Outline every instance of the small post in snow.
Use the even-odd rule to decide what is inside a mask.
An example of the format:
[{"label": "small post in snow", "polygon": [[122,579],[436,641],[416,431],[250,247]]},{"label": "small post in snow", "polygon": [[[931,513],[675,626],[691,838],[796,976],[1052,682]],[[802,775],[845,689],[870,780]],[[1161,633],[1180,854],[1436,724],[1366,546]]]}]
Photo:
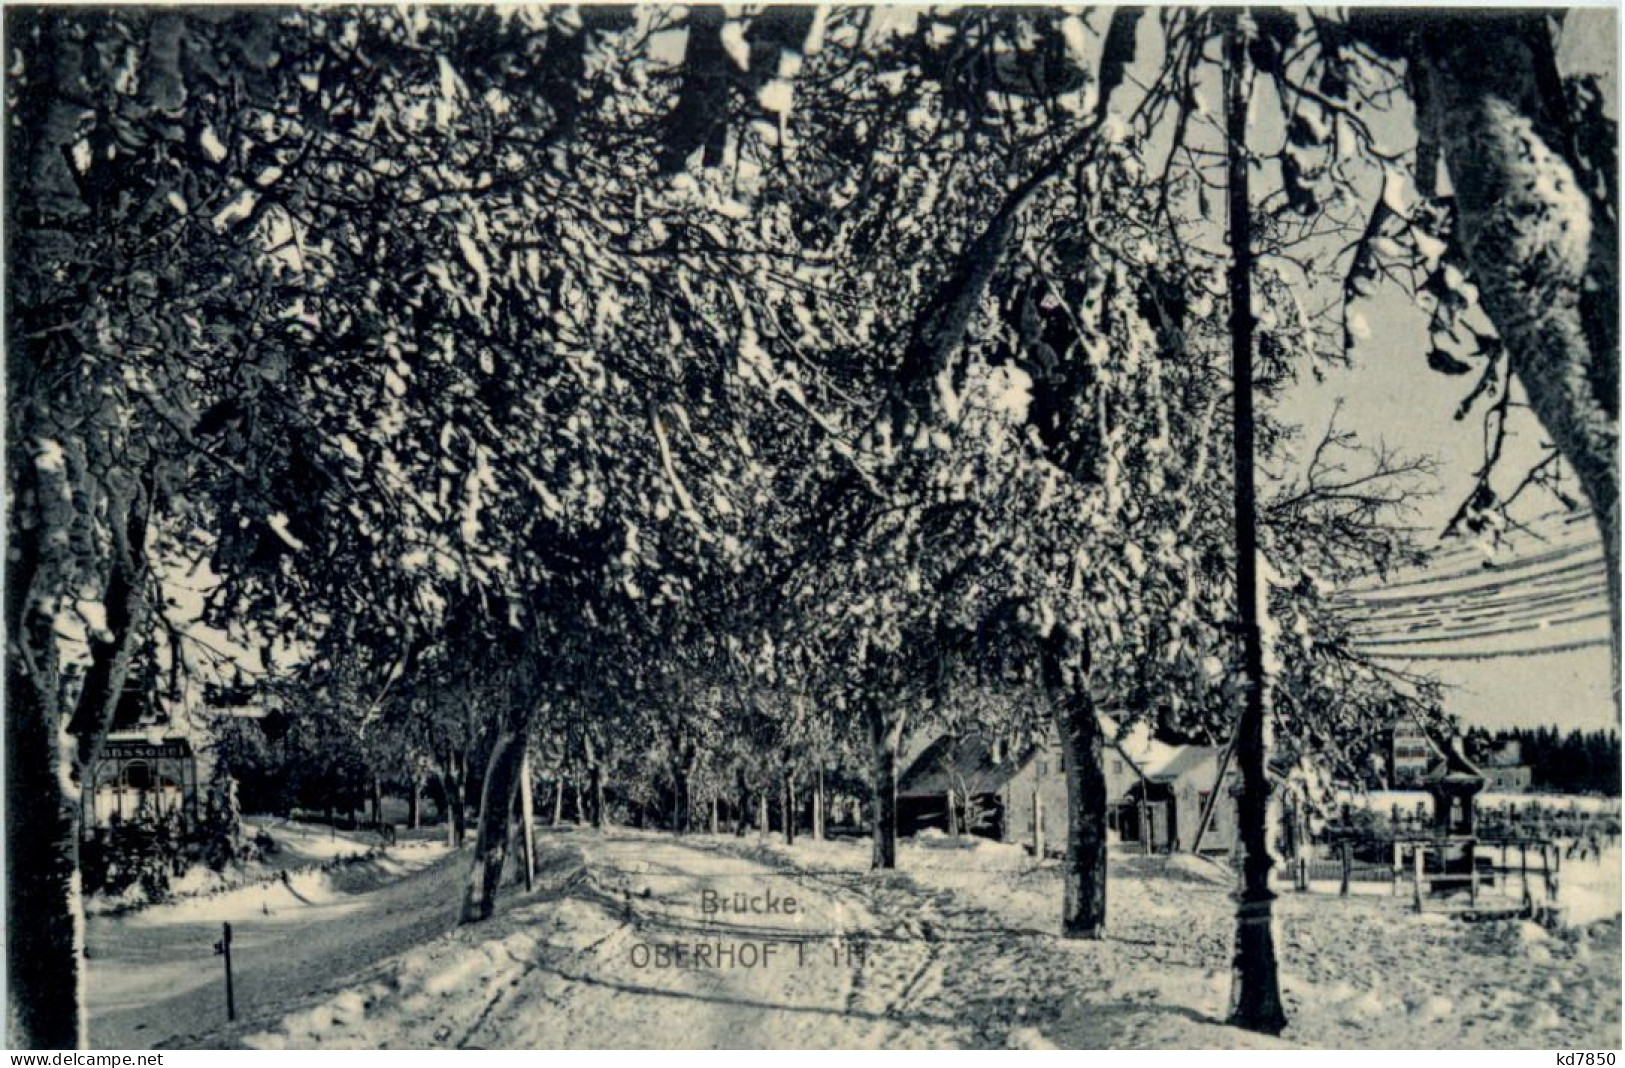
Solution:
[{"label": "small post in snow", "polygon": [[232,935],[231,924],[226,921],[223,925],[223,932],[222,939],[215,944],[215,953],[224,957],[225,975],[225,987],[228,1021],[235,1021],[235,1004],[231,953]]}]

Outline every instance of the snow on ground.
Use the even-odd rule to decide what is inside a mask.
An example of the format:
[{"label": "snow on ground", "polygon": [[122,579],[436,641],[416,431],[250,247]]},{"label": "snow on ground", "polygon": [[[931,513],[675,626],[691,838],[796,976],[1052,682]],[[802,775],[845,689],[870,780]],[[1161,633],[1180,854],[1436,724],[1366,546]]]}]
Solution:
[{"label": "snow on ground", "polygon": [[[1477,795],[1476,804],[1480,812],[1499,811],[1509,808],[1519,811],[1537,809],[1549,813],[1583,813],[1618,816],[1621,811],[1621,799],[1616,797],[1598,797],[1536,792],[1512,793],[1489,790]],[[1432,795],[1424,790],[1386,790],[1364,791],[1340,790],[1336,802],[1386,815],[1396,807],[1403,813],[1414,813],[1420,809],[1431,814],[1433,810]]]},{"label": "snow on ground", "polygon": [[[1528,858],[1528,881],[1531,902],[1543,907],[1552,902],[1561,908],[1567,925],[1583,925],[1620,916],[1622,900],[1622,857],[1619,845],[1604,846],[1600,853],[1560,861],[1552,873],[1556,892],[1555,902],[1548,896],[1538,853]],[[1522,880],[1515,868],[1517,856],[1515,850],[1507,859],[1513,870],[1497,875],[1494,884],[1482,887],[1478,904],[1484,909],[1519,907],[1523,901]],[[1409,899],[1412,891],[1408,881],[1397,883],[1356,880],[1350,883],[1350,895]],[[1340,891],[1340,878],[1317,878],[1310,880],[1310,889],[1317,894],[1337,895]],[[1449,898],[1449,908],[1465,910],[1471,908],[1465,889]],[[1480,857],[1499,862],[1500,856],[1492,845],[1480,849]],[[1572,840],[1559,840],[1559,851],[1565,851]]]},{"label": "snow on ground", "polygon": [[[278,846],[274,852],[263,853],[248,862],[229,864],[223,871],[215,872],[202,863],[194,863],[184,875],[170,881],[170,902],[237,891],[287,874],[291,876],[337,861],[365,856],[378,850],[382,842],[376,833],[364,831],[340,831],[325,825],[304,824],[269,816],[253,816],[243,818],[244,839],[252,841],[258,831],[269,834]],[[94,896],[85,903],[88,914],[111,914],[149,907],[138,885],[120,897]]]},{"label": "snow on ground", "polygon": [[323,980],[404,948],[451,926],[459,865],[447,864],[448,849],[439,843],[413,842],[365,855],[372,843],[291,825],[270,830],[281,846],[267,867],[288,876],[227,887],[120,915],[91,915],[87,923],[87,995],[92,1043],[101,1048],[133,1048],[173,1044],[169,1037],[201,1032],[224,1018],[223,961],[213,953],[224,922],[232,923],[238,1009],[309,996]]},{"label": "snow on ground", "polygon": [[[1113,854],[1108,938],[1094,943],[1058,938],[1059,871],[1055,861],[1035,865],[1020,848],[977,840],[968,847],[940,837],[903,844],[900,872],[869,873],[867,841],[797,842],[620,831],[539,834],[546,864],[533,894],[509,893],[496,919],[473,928],[417,927],[418,936],[381,938],[399,950],[356,961],[348,974],[322,972],[296,997],[294,975],[282,996],[250,1007],[232,1029],[199,1021],[189,1043],[279,1048],[800,1047],[1218,1047],[1241,1046],[1601,1048],[1620,1045],[1620,931],[1618,917],[1555,934],[1522,920],[1469,923],[1436,913],[1412,915],[1405,899],[1282,893],[1276,912],[1283,985],[1292,1026],[1277,1040],[1224,1027],[1233,921],[1229,872],[1200,859]],[[464,856],[396,883],[396,902],[440,893],[451,908]],[[707,892],[722,901],[779,898],[780,911],[706,914]]]},{"label": "snow on ground", "polygon": [[1581,860],[1563,860],[1557,874],[1558,884],[1557,902],[1565,909],[1569,924],[1586,924],[1620,915],[1622,898],[1622,856],[1620,846],[1616,844],[1602,849],[1600,855],[1593,855]]}]

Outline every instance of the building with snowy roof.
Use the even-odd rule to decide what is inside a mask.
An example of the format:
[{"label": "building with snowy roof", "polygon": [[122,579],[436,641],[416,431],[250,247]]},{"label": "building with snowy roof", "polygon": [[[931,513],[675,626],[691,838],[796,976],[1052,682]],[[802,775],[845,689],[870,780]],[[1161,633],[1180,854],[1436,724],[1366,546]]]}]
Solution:
[{"label": "building with snowy roof", "polygon": [[[1058,733],[1052,728],[1019,748],[1002,738],[982,732],[936,738],[919,753],[898,781],[899,832],[908,834],[931,828],[948,831],[955,820],[968,832],[1008,842],[1031,842],[1040,819],[1048,850],[1063,849],[1068,831],[1066,782]],[[1220,746],[1170,745],[1155,739],[1149,725],[1142,722],[1121,730],[1113,716],[1098,717],[1105,740],[1103,770],[1106,781],[1108,828],[1122,842],[1139,843],[1157,851],[1191,849],[1196,842],[1203,814],[1212,800],[1212,817],[1200,844],[1203,852],[1229,852],[1234,843],[1236,822],[1235,789],[1240,780],[1233,764],[1219,783]],[[950,797],[959,808],[950,817]]]}]

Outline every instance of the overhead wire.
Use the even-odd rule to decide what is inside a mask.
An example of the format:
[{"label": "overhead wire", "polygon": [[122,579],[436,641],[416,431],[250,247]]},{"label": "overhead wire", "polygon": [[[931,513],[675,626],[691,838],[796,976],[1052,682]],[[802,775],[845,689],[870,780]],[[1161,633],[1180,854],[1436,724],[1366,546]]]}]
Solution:
[{"label": "overhead wire", "polygon": [[1352,629],[1355,647],[1373,658],[1396,660],[1473,661],[1552,654],[1609,644],[1607,636],[1516,648],[1483,647],[1487,640],[1556,635],[1551,632],[1608,619],[1605,564],[1594,534],[1582,541],[1568,540],[1587,531],[1577,525],[1590,514],[1559,511],[1535,519],[1528,526],[1546,528],[1547,537],[1537,529],[1533,535],[1550,546],[1544,550],[1499,562],[1484,558],[1476,568],[1459,566],[1481,551],[1467,546],[1429,559],[1428,571],[1370,586],[1340,591],[1333,600]]}]

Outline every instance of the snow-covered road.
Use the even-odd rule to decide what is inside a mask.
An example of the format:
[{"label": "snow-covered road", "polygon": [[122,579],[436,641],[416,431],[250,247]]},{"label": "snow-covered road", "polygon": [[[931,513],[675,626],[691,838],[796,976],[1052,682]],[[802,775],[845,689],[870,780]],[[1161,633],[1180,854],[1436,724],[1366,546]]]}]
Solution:
[{"label": "snow-covered road", "polygon": [[[1066,941],[1057,935],[1058,873],[1053,861],[1035,866],[1020,848],[979,841],[918,840],[904,844],[899,873],[868,872],[866,841],[771,843],[723,836],[569,830],[539,833],[542,868],[534,893],[509,889],[495,919],[475,927],[450,928],[466,852],[365,894],[337,897],[292,923],[242,926],[259,943],[244,951],[238,1025],[221,1020],[217,960],[191,958],[207,984],[160,1000],[126,985],[130,1003],[114,1008],[106,975],[92,1033],[98,1044],[433,1048],[1066,1046],[1093,1047],[1373,1046],[1608,1047],[1619,1042],[1619,920],[1551,936],[1528,923],[1466,924],[1441,915],[1414,916],[1400,899],[1283,895],[1278,912],[1283,986],[1293,1025],[1279,1040],[1224,1027],[1232,909],[1226,871],[1194,859],[1113,855],[1109,936],[1101,942]],[[103,932],[127,978],[148,941],[177,933],[171,926]],[[185,932],[202,945],[212,931]]]},{"label": "snow-covered road", "polygon": [[[908,915],[887,899],[886,882],[857,872],[805,871],[746,854],[734,840],[619,833],[552,837],[552,879],[482,929],[466,929],[405,956],[393,971],[246,1040],[255,1046],[659,1047],[855,1047],[987,1044],[967,1018],[936,997],[944,964],[928,903],[907,892]],[[748,911],[707,911],[708,904],[737,901]]]},{"label": "snow-covered road", "polygon": [[222,961],[213,951],[224,921],[233,923],[235,990],[239,1019],[272,1019],[342,981],[361,968],[433,938],[454,926],[457,895],[467,865],[440,847],[421,843],[401,846],[390,854],[328,872],[312,872],[281,882],[239,888],[220,895],[184,900],[120,917],[89,917],[87,931],[88,968],[86,984],[92,1045],[98,1048],[170,1048],[206,1044],[226,1020]]}]

